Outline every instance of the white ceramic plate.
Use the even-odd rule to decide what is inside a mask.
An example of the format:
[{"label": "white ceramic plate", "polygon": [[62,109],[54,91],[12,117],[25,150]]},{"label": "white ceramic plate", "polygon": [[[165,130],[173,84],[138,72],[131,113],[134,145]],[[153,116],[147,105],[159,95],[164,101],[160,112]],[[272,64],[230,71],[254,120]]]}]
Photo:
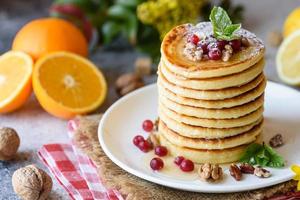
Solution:
[{"label": "white ceramic plate", "polygon": [[98,132],[100,143],[104,151],[111,160],[120,167],[132,174],[149,181],[166,186],[183,190],[199,192],[216,193],[221,193],[251,190],[265,187],[280,183],[291,179],[293,174],[288,167],[292,164],[300,164],[300,93],[295,90],[272,82],[268,82],[265,99],[265,128],[263,136],[264,141],[269,141],[269,138],[278,133],[283,134],[285,141],[285,145],[276,150],[286,159],[286,167],[282,169],[269,169],[273,175],[270,178],[260,179],[252,175],[246,175],[242,181],[237,182],[229,175],[227,167],[224,167],[226,176],[222,182],[216,183],[207,183],[196,179],[192,181],[183,180],[152,171],[149,166],[144,164],[145,156],[141,151],[132,144],[132,138],[138,134],[143,134],[146,138],[147,134],[142,129],[141,125],[144,119],[157,119],[157,89],[155,84],[140,89],[124,97],[111,106],[104,115],[99,126]]}]

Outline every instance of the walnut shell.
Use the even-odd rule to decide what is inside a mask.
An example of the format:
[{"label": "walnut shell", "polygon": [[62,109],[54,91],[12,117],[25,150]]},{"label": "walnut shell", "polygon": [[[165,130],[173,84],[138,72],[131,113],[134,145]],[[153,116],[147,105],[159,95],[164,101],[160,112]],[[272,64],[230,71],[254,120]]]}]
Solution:
[{"label": "walnut shell", "polygon": [[33,165],[29,165],[27,166],[19,169],[15,171],[12,177],[12,184],[15,192],[21,199],[26,200],[44,200],[48,197],[50,192],[51,192],[52,186],[52,180],[50,176],[44,171],[40,169]]},{"label": "walnut shell", "polygon": [[20,143],[20,139],[17,133],[14,129],[5,127],[1,127],[3,128],[0,128],[0,160],[9,160],[13,158],[17,151],[19,147]]},{"label": "walnut shell", "polygon": [[119,95],[122,96],[123,96],[145,85],[142,79],[138,74],[132,73],[127,73],[120,76],[119,76],[115,83],[116,90]]}]

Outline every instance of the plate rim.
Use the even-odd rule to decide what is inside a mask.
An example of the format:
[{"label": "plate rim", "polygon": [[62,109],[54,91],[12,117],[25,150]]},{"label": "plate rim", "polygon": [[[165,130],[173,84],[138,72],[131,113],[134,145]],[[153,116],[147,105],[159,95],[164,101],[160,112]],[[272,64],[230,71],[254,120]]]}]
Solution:
[{"label": "plate rim", "polygon": [[[242,186],[236,185],[235,187],[229,186],[219,185],[214,185],[214,187],[207,187],[203,188],[197,187],[192,189],[185,184],[182,184],[174,182],[173,183],[167,180],[161,179],[158,177],[149,175],[144,173],[129,166],[118,159],[113,155],[109,149],[109,147],[105,144],[103,136],[105,131],[103,128],[106,121],[111,111],[120,104],[121,104],[128,99],[139,94],[151,89],[156,86],[156,83],[153,83],[138,89],[126,95],[118,100],[114,103],[106,110],[101,119],[98,126],[98,139],[102,148],[104,152],[109,158],[113,162],[121,168],[131,174],[147,181],[153,182],[153,183],[172,188],[182,190],[194,192],[215,193],[226,193],[239,192],[253,190],[271,186],[287,181],[292,179],[293,175],[291,174],[284,178],[279,178],[275,179],[270,182],[266,183],[262,183],[258,182],[250,187],[246,186]],[[299,91],[293,88],[288,87],[284,85],[271,81],[267,81],[267,84],[275,85],[292,91],[296,92],[300,95]]]}]

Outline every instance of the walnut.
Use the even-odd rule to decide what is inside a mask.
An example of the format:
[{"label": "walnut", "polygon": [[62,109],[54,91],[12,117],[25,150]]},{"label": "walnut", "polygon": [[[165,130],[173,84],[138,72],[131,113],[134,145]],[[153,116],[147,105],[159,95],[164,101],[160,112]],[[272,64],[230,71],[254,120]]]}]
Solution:
[{"label": "walnut", "polygon": [[185,46],[183,50],[183,54],[189,59],[193,61],[198,61],[202,60],[203,55],[203,51],[200,47],[196,47],[198,46],[190,42],[188,42]]},{"label": "walnut", "polygon": [[268,35],[268,42],[271,46],[276,47],[278,47],[281,43],[283,39],[283,37],[281,33],[282,32],[276,31],[271,31],[273,32],[269,32]]},{"label": "walnut", "polygon": [[20,139],[17,133],[14,129],[5,127],[1,127],[3,128],[0,128],[0,160],[8,160],[12,159],[15,155],[19,147],[20,143]]},{"label": "walnut", "polygon": [[136,59],[135,64],[135,72],[139,75],[141,76],[150,75],[152,70],[152,59],[148,57],[140,57]]},{"label": "walnut", "polygon": [[253,174],[255,169],[253,166],[247,163],[244,163],[239,166],[239,167],[242,173],[249,174]]},{"label": "walnut", "polygon": [[218,166],[220,165],[214,165],[207,163],[205,163],[199,167],[198,173],[201,179],[205,181],[214,181],[222,179],[223,175],[223,172],[221,167]]},{"label": "walnut", "polygon": [[220,165],[213,165],[212,168],[211,178],[214,180],[218,180],[222,179],[223,176],[223,172],[221,167],[218,166]]},{"label": "walnut", "polygon": [[224,50],[222,52],[222,60],[225,62],[230,61],[228,60],[232,57],[233,51],[233,47],[232,49],[231,45],[227,45],[229,44],[225,45]]},{"label": "walnut", "polygon": [[271,147],[276,148],[282,146],[284,144],[282,135],[280,134],[278,134],[276,135],[270,139],[269,143]]},{"label": "walnut", "polygon": [[242,173],[240,169],[237,165],[233,164],[231,164],[229,168],[230,174],[234,179],[235,177],[235,180],[240,181],[242,178]]},{"label": "walnut", "polygon": [[124,95],[133,91],[136,89],[140,88],[140,87],[144,86],[144,83],[141,77],[138,75],[134,73],[128,73],[120,76],[117,80],[115,84],[116,88],[116,90],[120,96],[124,96]]},{"label": "walnut", "polygon": [[27,166],[19,169],[15,171],[12,177],[12,183],[14,190],[19,197],[24,200],[43,200],[47,198],[52,188],[52,179],[47,173],[33,165],[29,165]]},{"label": "walnut", "polygon": [[254,175],[261,178],[267,178],[271,176],[271,173],[267,170],[261,167],[262,166],[257,166],[256,168],[255,166]]}]

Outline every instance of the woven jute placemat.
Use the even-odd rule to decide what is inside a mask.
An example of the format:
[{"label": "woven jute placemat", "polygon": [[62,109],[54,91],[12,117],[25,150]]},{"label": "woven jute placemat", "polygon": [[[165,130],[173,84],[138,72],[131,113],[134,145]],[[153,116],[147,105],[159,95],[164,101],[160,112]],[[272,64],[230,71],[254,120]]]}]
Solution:
[{"label": "woven jute placemat", "polygon": [[75,144],[78,147],[94,161],[98,170],[98,173],[107,187],[117,189],[121,192],[125,199],[132,200],[207,200],[221,199],[228,200],[255,200],[266,199],[278,193],[285,193],[293,190],[296,186],[296,181],[290,181],[270,187],[252,191],[224,194],[215,194],[199,193],[187,192],[169,188],[148,182],[126,172],[113,163],[104,153],[98,141],[97,131],[99,122],[101,118],[101,115],[94,115],[92,116],[82,117],[78,118],[79,126],[74,136]]}]

